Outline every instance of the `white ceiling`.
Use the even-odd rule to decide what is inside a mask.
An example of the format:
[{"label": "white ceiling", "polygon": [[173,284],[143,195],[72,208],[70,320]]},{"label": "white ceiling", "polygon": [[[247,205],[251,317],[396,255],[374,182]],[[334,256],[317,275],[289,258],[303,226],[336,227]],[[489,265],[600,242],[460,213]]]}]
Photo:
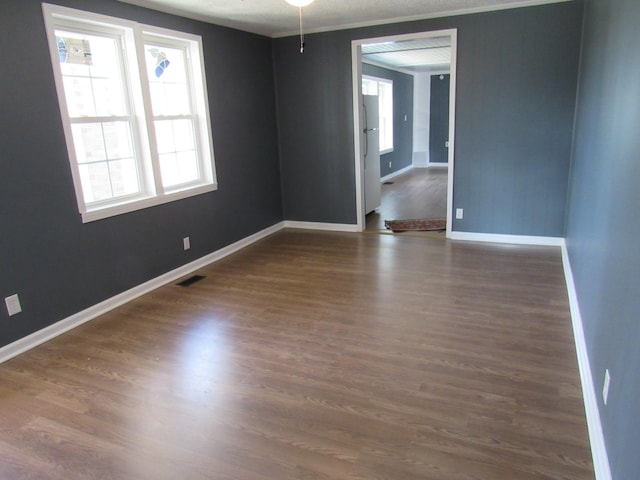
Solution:
[{"label": "white ceiling", "polygon": [[[568,0],[316,0],[309,6],[303,8],[304,28],[307,33],[341,29],[345,28],[420,19],[466,13],[559,2]],[[281,37],[298,33],[298,9],[289,5],[283,0],[120,0],[120,1],[212,23],[231,27],[272,37]]]},{"label": "white ceiling", "polygon": [[414,71],[445,70],[450,67],[451,59],[451,37],[438,37],[422,38],[403,41],[386,42],[362,45],[362,62],[386,66],[393,68]]}]

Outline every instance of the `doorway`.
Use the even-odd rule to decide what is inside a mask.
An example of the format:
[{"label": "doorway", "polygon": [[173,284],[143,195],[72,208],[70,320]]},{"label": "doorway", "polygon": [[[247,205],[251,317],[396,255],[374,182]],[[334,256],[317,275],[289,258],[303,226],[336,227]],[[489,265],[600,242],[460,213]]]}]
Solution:
[{"label": "doorway", "polygon": [[[448,54],[449,70],[445,72],[449,81],[448,109],[450,113],[446,130],[447,139],[446,158],[431,164],[448,165],[448,173],[440,171],[439,175],[434,172],[431,180],[425,171],[412,175],[412,170],[433,170],[431,169],[413,169],[413,165],[418,166],[414,158],[411,163],[398,177],[398,185],[383,185],[383,199],[386,191],[397,197],[403,182],[418,180],[412,189],[415,195],[416,186],[434,184],[434,178],[446,178],[446,216],[447,222],[446,237],[451,235],[454,161],[455,92],[457,31],[454,29],[357,40],[352,42],[352,61],[354,121],[355,184],[358,231],[364,231],[367,225],[365,198],[366,191],[365,172],[363,155],[364,151],[363,118],[362,103],[363,49],[367,58],[367,64],[373,63],[369,57],[376,57],[378,52],[397,52],[403,55],[415,55],[417,50],[446,50]],[[429,136],[425,138],[414,138],[414,143],[420,139],[429,150]],[[441,183],[440,194],[444,188]],[[379,63],[383,68],[385,63]],[[428,158],[427,152],[424,158]]]}]

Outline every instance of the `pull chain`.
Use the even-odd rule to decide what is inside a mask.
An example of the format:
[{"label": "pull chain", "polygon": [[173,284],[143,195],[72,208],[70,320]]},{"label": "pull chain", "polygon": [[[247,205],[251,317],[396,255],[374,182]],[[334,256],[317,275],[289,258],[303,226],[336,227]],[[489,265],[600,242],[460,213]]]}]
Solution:
[{"label": "pull chain", "polygon": [[302,7],[299,7],[299,16],[300,36],[300,54],[303,54],[304,52],[305,45],[304,41],[303,24],[303,20]]}]

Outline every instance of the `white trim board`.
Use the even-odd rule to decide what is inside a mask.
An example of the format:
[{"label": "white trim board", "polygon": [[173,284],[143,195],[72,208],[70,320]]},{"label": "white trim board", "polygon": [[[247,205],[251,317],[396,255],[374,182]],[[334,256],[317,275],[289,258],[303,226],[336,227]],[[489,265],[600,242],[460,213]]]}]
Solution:
[{"label": "white trim board", "polygon": [[392,179],[415,168],[412,164],[408,166],[393,172],[383,177],[381,177],[380,182],[383,183]]},{"label": "white trim board", "polygon": [[309,222],[283,221],[198,259],[101,302],[0,348],[0,364],[39,345],[139,297],[193,272],[198,269],[215,262],[244,248],[284,228],[297,228],[301,229],[348,232],[358,232],[357,225]]},{"label": "white trim board", "polygon": [[[283,221],[216,251],[86,309],[7,345],[0,348],[0,364],[93,319],[141,296],[178,279],[196,270],[234,253],[284,228],[294,228],[351,232],[357,232],[357,225],[291,221]],[[540,237],[459,232],[451,232],[451,239],[458,240],[505,243],[528,245],[545,245],[561,247],[563,266],[568,296],[584,403],[596,480],[612,480],[611,472],[602,427],[588,354],[581,315],[571,267],[565,240],[557,237]]]},{"label": "white trim board", "polygon": [[0,364],[47,341],[137,298],[158,288],[174,281],[198,269],[215,262],[244,248],[284,228],[286,222],[280,222],[274,225],[200,258],[130,289],[40,330],[0,348]]},{"label": "white trim board", "polygon": [[400,67],[393,66],[380,61],[373,60],[369,59],[363,59],[361,63],[383,68],[389,70],[394,71],[415,77],[417,72]]},{"label": "white trim board", "polygon": [[449,137],[450,147],[448,153],[448,163],[450,167],[450,173],[447,184],[447,237],[451,235],[453,194],[453,174],[455,167],[455,114],[457,66],[457,28],[452,29],[427,31],[381,37],[351,40],[352,56],[352,90],[354,137],[355,186],[356,198],[357,231],[364,231],[366,222],[364,208],[365,199],[364,184],[364,169],[363,160],[361,155],[363,138],[362,131],[361,105],[362,101],[362,63],[361,46],[366,43],[379,43],[391,41],[400,41],[419,38],[427,38],[439,36],[450,36],[451,42],[450,76],[451,74],[449,108],[450,113],[449,124]]},{"label": "white trim board", "polygon": [[353,224],[348,224],[326,223],[315,222],[293,221],[288,220],[284,222],[284,228],[292,228],[312,230],[332,231],[343,232],[356,232],[360,231],[357,225]]},{"label": "white trim board", "polygon": [[452,240],[457,240],[479,242],[487,242],[513,244],[526,245],[551,246],[562,246],[564,243],[564,239],[560,237],[532,236],[519,235],[495,234],[465,232],[452,231],[448,238]]},{"label": "white trim board", "polygon": [[[504,5],[480,7],[473,7],[457,10],[447,10],[432,14],[404,16],[390,19],[376,20],[314,28],[310,29],[304,33],[310,34],[344,30],[349,29],[408,22],[415,21],[449,17],[482,13],[519,8],[566,2],[572,0],[524,0],[515,3]],[[298,35],[299,31],[293,30],[289,31],[277,32],[271,35],[272,38],[278,38]],[[126,0],[130,3],[141,2],[145,0]],[[220,23],[217,19],[215,23]],[[211,21],[206,19],[203,21]]]},{"label": "white trim board", "polygon": [[506,243],[526,245],[561,246],[563,267],[567,289],[574,337],[580,376],[594,470],[596,480],[612,480],[612,476],[605,443],[593,378],[590,365],[580,310],[565,239],[558,237],[543,237],[456,232],[452,232],[450,238],[454,240],[462,240],[484,242]]},{"label": "white trim board", "polygon": [[564,240],[561,246],[563,266],[569,302],[576,349],[584,402],[595,476],[596,480],[611,480],[612,478],[602,427],[598,405],[588,354],[581,315],[566,243]]}]

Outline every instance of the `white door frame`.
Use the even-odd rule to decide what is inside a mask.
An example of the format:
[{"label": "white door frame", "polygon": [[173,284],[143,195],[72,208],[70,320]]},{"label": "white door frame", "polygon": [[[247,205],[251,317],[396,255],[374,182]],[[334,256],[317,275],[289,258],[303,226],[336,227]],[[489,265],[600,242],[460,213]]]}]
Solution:
[{"label": "white door frame", "polygon": [[456,88],[457,54],[457,29],[441,30],[354,40],[352,42],[352,78],[353,82],[352,89],[354,124],[355,187],[356,194],[357,230],[363,232],[365,228],[364,175],[364,168],[361,156],[363,139],[361,133],[363,129],[361,109],[362,99],[362,63],[361,46],[365,44],[410,40],[411,39],[450,36],[451,40],[450,101],[448,164],[449,168],[447,194],[447,222],[446,235],[448,239],[451,235],[453,218],[452,212],[453,199],[454,156],[455,138],[455,110]]}]

